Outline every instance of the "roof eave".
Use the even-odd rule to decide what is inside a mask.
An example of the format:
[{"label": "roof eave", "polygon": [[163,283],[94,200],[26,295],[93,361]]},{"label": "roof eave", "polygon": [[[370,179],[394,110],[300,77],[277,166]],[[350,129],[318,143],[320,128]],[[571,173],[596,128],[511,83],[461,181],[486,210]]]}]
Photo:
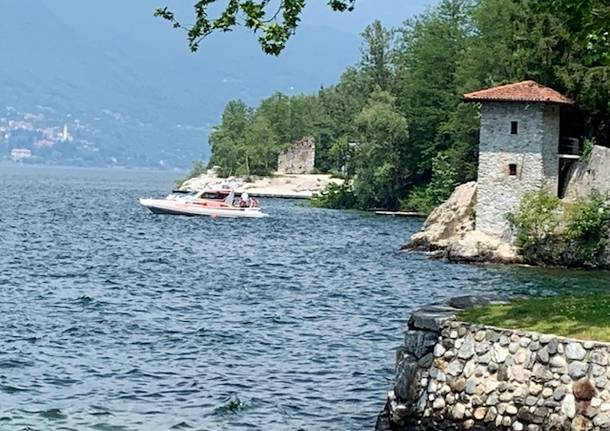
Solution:
[{"label": "roof eave", "polygon": [[475,98],[463,96],[462,101],[468,103],[528,103],[547,104],[551,104],[571,106],[575,105],[575,102],[570,100],[565,101],[549,100],[525,100],[513,99],[491,98]]}]

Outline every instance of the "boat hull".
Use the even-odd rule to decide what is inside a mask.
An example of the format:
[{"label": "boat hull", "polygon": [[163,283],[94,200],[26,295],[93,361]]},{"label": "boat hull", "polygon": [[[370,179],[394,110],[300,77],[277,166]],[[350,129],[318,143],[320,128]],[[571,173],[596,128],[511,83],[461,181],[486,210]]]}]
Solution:
[{"label": "boat hull", "polygon": [[207,208],[187,202],[181,202],[158,199],[139,199],[140,204],[147,208],[154,214],[176,215],[189,216],[201,216],[231,218],[263,218],[268,216],[259,210],[259,208]]}]

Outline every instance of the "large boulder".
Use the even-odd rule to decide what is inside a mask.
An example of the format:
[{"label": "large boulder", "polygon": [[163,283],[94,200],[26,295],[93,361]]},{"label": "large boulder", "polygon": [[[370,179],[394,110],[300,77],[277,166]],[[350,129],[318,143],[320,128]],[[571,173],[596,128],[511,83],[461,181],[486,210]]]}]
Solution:
[{"label": "large boulder", "polygon": [[446,250],[446,257],[451,261],[457,262],[478,263],[485,262],[511,264],[522,263],[523,261],[516,247],[504,242],[498,238],[491,236],[479,231],[472,231],[467,233],[461,238],[450,243]]},{"label": "large boulder", "polygon": [[474,230],[474,216],[476,201],[476,182],[471,182],[458,186],[448,200],[433,211],[426,220],[421,231],[412,236],[409,242],[405,247],[407,249],[422,249],[426,250],[445,249],[452,242],[462,237],[468,232]]},{"label": "large boulder", "polygon": [[588,197],[592,190],[596,190],[603,194],[610,194],[610,169],[607,168],[610,166],[610,148],[598,146],[594,146],[589,156],[579,161],[572,170],[566,190],[565,197],[566,200],[576,200]]}]

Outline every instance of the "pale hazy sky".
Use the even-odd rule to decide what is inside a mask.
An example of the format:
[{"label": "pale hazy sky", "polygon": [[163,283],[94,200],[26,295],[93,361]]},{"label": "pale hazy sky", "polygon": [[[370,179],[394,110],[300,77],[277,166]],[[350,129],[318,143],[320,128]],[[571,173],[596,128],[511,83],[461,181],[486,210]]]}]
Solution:
[{"label": "pale hazy sky", "polygon": [[360,33],[364,27],[377,18],[387,27],[395,27],[399,25],[407,19],[422,12],[429,6],[437,4],[438,0],[357,0],[355,10],[349,13],[333,13],[326,4],[326,0],[310,0],[307,5],[306,12],[303,18],[303,25],[326,25],[341,29],[347,32]]}]

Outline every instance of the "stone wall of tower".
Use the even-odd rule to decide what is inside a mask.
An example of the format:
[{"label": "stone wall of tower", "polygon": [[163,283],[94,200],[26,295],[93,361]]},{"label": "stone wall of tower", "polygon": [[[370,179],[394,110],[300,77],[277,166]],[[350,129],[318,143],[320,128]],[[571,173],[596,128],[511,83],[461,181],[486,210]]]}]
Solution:
[{"label": "stone wall of tower", "polygon": [[[558,170],[559,108],[553,105],[520,103],[484,103],[482,107],[477,201],[476,214],[476,229],[485,233],[509,240],[511,235],[506,215],[516,210],[524,194],[544,188],[556,195],[558,186]],[[518,134],[511,134],[511,124],[515,120],[518,124]],[[516,165],[516,175],[510,175],[510,165]]]},{"label": "stone wall of tower", "polygon": [[560,128],[560,107],[557,105],[543,105],[544,109],[544,131],[543,152],[544,174],[543,187],[550,193],[557,196],[559,192],[559,150]]}]

